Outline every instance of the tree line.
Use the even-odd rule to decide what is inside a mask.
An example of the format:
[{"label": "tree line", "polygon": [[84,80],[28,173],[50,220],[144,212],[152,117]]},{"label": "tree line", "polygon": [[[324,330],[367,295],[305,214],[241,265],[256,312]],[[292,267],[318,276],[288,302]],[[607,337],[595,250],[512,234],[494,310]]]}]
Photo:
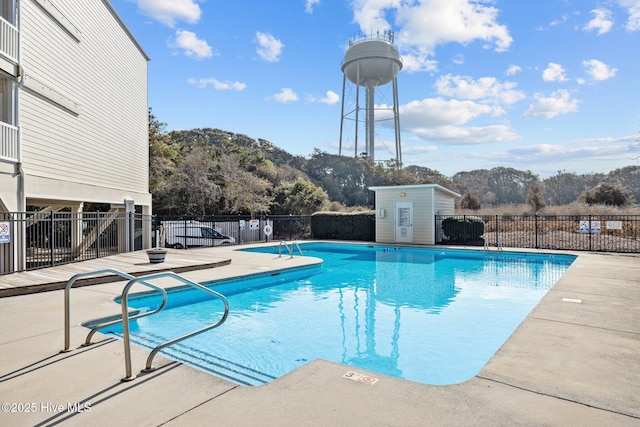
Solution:
[{"label": "tree line", "polygon": [[154,212],[158,214],[183,214],[196,215],[235,214],[262,215],[297,214],[306,215],[322,210],[349,210],[357,208],[373,208],[375,194],[367,189],[371,186],[426,184],[438,184],[464,195],[462,199],[486,206],[527,203],[539,207],[546,205],[562,205],[580,200],[587,203],[607,203],[610,198],[617,204],[628,204],[640,199],[640,166],[629,166],[603,174],[579,175],[562,171],[551,177],[542,180],[534,172],[502,167],[457,173],[450,178],[432,169],[413,165],[402,168],[395,162],[376,163],[366,156],[352,157],[334,155],[316,149],[308,158],[293,155],[262,139],[255,140],[245,135],[210,128],[165,132],[165,126],[149,110],[149,146],[150,190],[153,196]]}]

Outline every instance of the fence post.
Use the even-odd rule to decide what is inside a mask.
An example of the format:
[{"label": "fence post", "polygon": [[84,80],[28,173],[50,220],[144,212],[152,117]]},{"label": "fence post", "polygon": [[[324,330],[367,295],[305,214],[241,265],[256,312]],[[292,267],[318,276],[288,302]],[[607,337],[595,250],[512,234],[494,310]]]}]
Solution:
[{"label": "fence post", "polygon": [[289,236],[288,240],[292,240],[292,214],[289,214],[288,223],[288,232]]},{"label": "fence post", "polygon": [[55,212],[51,212],[50,215],[50,222],[49,239],[50,261],[50,265],[53,266],[55,261],[54,256],[55,244],[54,239],[55,217],[54,219]]},{"label": "fence post", "polygon": [[536,213],[534,217],[535,217],[535,248],[538,249],[539,249],[538,238],[538,214]]},{"label": "fence post", "polygon": [[100,212],[97,212],[96,217],[96,222],[95,226],[96,234],[95,244],[96,250],[96,258],[99,258],[100,254],[100,240],[101,236],[100,229],[101,229],[100,224]]},{"label": "fence post", "polygon": [[495,235],[496,239],[495,244],[496,248],[499,247],[499,240],[500,242],[499,233],[499,215],[496,215],[495,218],[495,223],[496,231]]},{"label": "fence post", "polygon": [[591,252],[591,220],[591,215],[589,215],[589,252]]},{"label": "fence post", "polygon": [[466,226],[466,215],[463,215],[463,224],[462,222],[463,227],[463,231],[462,235],[463,239],[463,244],[466,245],[467,240],[466,231],[467,233]]}]

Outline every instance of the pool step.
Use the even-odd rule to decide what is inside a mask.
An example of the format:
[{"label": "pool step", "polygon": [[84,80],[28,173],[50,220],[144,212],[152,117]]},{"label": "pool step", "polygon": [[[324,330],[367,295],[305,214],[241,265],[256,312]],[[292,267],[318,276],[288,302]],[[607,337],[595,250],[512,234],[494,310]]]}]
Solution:
[{"label": "pool step", "polygon": [[[218,357],[210,353],[201,350],[195,347],[189,346],[187,341],[175,344],[160,351],[163,356],[186,364],[241,385],[252,386],[265,384],[277,378],[276,377],[232,361]],[[131,343],[137,346],[151,350],[157,345],[165,341],[165,339],[153,334],[147,334],[132,333],[130,336]],[[121,339],[122,335],[113,333]]]}]

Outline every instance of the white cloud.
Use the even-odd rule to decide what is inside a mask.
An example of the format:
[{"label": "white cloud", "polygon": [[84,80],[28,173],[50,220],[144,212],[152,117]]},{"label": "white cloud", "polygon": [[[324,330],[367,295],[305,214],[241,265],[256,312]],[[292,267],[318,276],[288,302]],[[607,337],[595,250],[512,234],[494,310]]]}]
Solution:
[{"label": "white cloud", "polygon": [[213,56],[212,50],[205,40],[198,39],[195,33],[184,30],[177,30],[175,39],[170,44],[171,47],[182,49],[186,56],[198,59],[208,58]]},{"label": "white cloud", "polygon": [[511,64],[513,65],[511,65],[509,66],[506,72],[506,74],[510,76],[522,71],[522,69],[520,66]]},{"label": "white cloud", "polygon": [[276,39],[273,35],[260,32],[256,32],[256,37],[258,45],[257,52],[260,57],[265,60],[269,62],[278,62],[283,49],[284,45],[280,40]]},{"label": "white cloud", "polygon": [[614,156],[618,157],[623,154],[627,153],[627,147],[623,145],[597,146],[592,146],[572,145],[572,143],[568,143],[564,145],[543,144],[527,146],[510,149],[508,153],[514,162],[524,162],[528,163],[532,161],[539,162],[567,162],[578,159],[593,159],[602,160],[603,157]]},{"label": "white cloud", "polygon": [[531,118],[543,117],[544,118],[552,118],[558,115],[578,111],[579,100],[572,99],[570,93],[566,90],[559,90],[546,97],[544,95],[538,94],[535,95],[536,102],[530,106],[524,114],[524,117]]},{"label": "white cloud", "polygon": [[433,71],[437,70],[438,61],[430,59],[428,57],[430,53],[426,52],[414,52],[412,53],[406,53],[402,55],[403,69],[411,72],[426,71]]},{"label": "white cloud", "polygon": [[458,65],[463,65],[465,61],[465,59],[463,55],[457,54],[452,60],[452,62]]},{"label": "white cloud", "polygon": [[[453,42],[465,45],[477,40],[486,42],[497,51],[507,50],[513,41],[506,26],[498,23],[498,9],[481,2],[470,0],[440,0],[418,1],[378,0],[353,0],[354,18],[364,32],[381,31],[394,27],[398,28],[395,39],[403,57],[405,71],[426,71],[435,69],[435,62],[431,59],[437,46]],[[394,25],[389,24],[386,13],[395,17]]]},{"label": "white cloud", "polygon": [[436,87],[439,94],[451,97],[472,100],[476,100],[492,102],[500,104],[512,104],[526,97],[524,92],[515,90],[517,84],[513,82],[499,82],[495,77],[484,77],[474,80],[470,77],[466,76],[454,76],[449,74],[439,78],[436,82]]},{"label": "white cloud", "polygon": [[596,30],[600,36],[601,35],[609,32],[614,23],[611,17],[612,14],[610,10],[606,9],[595,9],[590,11],[593,16],[591,21],[582,28],[586,31]]},{"label": "white cloud", "polygon": [[320,0],[306,0],[305,5],[305,12],[311,14],[313,13],[313,8],[320,3]]},{"label": "white cloud", "polygon": [[494,125],[483,127],[462,127],[448,126],[435,129],[429,129],[425,128],[413,130],[414,133],[421,138],[431,142],[450,145],[470,145],[511,141],[520,140],[521,136],[508,126],[504,125]]},{"label": "white cloud", "polygon": [[565,69],[559,64],[553,63],[549,63],[547,68],[543,72],[542,77],[544,81],[549,82],[562,82],[567,80],[565,73]]},{"label": "white cloud", "polygon": [[611,67],[601,61],[594,59],[582,61],[582,65],[586,68],[586,72],[594,81],[602,81],[614,77],[617,72],[617,69]]},{"label": "white cloud", "polygon": [[140,12],[145,15],[157,20],[170,27],[174,27],[177,21],[184,21],[190,24],[194,24],[198,22],[201,16],[201,9],[195,0],[174,0],[170,1],[162,0],[136,0]]},{"label": "white cloud", "polygon": [[632,143],[636,140],[637,136],[631,135],[619,137],[611,137],[589,138],[584,138],[571,141],[571,143],[580,145],[581,146],[585,144],[605,144]]},{"label": "white cloud", "polygon": [[412,146],[406,145],[402,142],[402,152],[403,156],[409,155],[411,156],[415,156],[432,153],[439,149],[435,146],[424,146],[426,145]]},{"label": "white cloud", "polygon": [[340,101],[340,96],[336,93],[330,90],[326,92],[325,97],[321,98],[317,98],[317,97],[311,95],[307,96],[307,100],[308,102],[317,103],[321,103],[329,105],[333,105]]},{"label": "white cloud", "polygon": [[290,88],[282,88],[281,92],[274,95],[273,94],[273,99],[274,99],[279,102],[286,103],[290,102],[294,102],[298,100],[298,97],[296,93]]},{"label": "white cloud", "polygon": [[566,22],[569,18],[570,17],[566,14],[565,14],[559,19],[554,20],[548,25],[551,27],[557,26],[562,24]]},{"label": "white cloud", "polygon": [[190,78],[187,80],[190,85],[195,85],[201,88],[205,88],[208,86],[212,86],[216,90],[224,90],[243,91],[246,87],[246,83],[236,82],[222,82],[214,78],[202,78],[198,79]]},{"label": "white cloud", "polygon": [[618,0],[617,2],[621,7],[626,8],[629,15],[625,28],[629,31],[640,31],[640,0]]},{"label": "white cloud", "polygon": [[432,128],[456,125],[462,125],[470,120],[483,115],[494,115],[499,113],[500,109],[487,105],[477,103],[472,101],[446,100],[442,98],[429,98],[418,101],[412,101],[400,107],[400,114],[402,118],[401,125],[405,128],[412,131],[423,128]]},{"label": "white cloud", "polygon": [[543,27],[543,26],[537,28],[538,31],[546,31],[550,28],[561,25],[563,24],[569,20],[569,16],[568,14],[564,14],[560,19],[556,19],[552,21],[551,22],[547,27]]}]

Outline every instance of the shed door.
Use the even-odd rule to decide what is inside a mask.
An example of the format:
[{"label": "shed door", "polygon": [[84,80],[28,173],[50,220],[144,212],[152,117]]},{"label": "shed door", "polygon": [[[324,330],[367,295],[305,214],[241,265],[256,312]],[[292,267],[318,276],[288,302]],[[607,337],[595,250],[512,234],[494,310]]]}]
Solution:
[{"label": "shed door", "polygon": [[395,241],[403,243],[413,243],[413,202],[396,202],[395,207]]}]

